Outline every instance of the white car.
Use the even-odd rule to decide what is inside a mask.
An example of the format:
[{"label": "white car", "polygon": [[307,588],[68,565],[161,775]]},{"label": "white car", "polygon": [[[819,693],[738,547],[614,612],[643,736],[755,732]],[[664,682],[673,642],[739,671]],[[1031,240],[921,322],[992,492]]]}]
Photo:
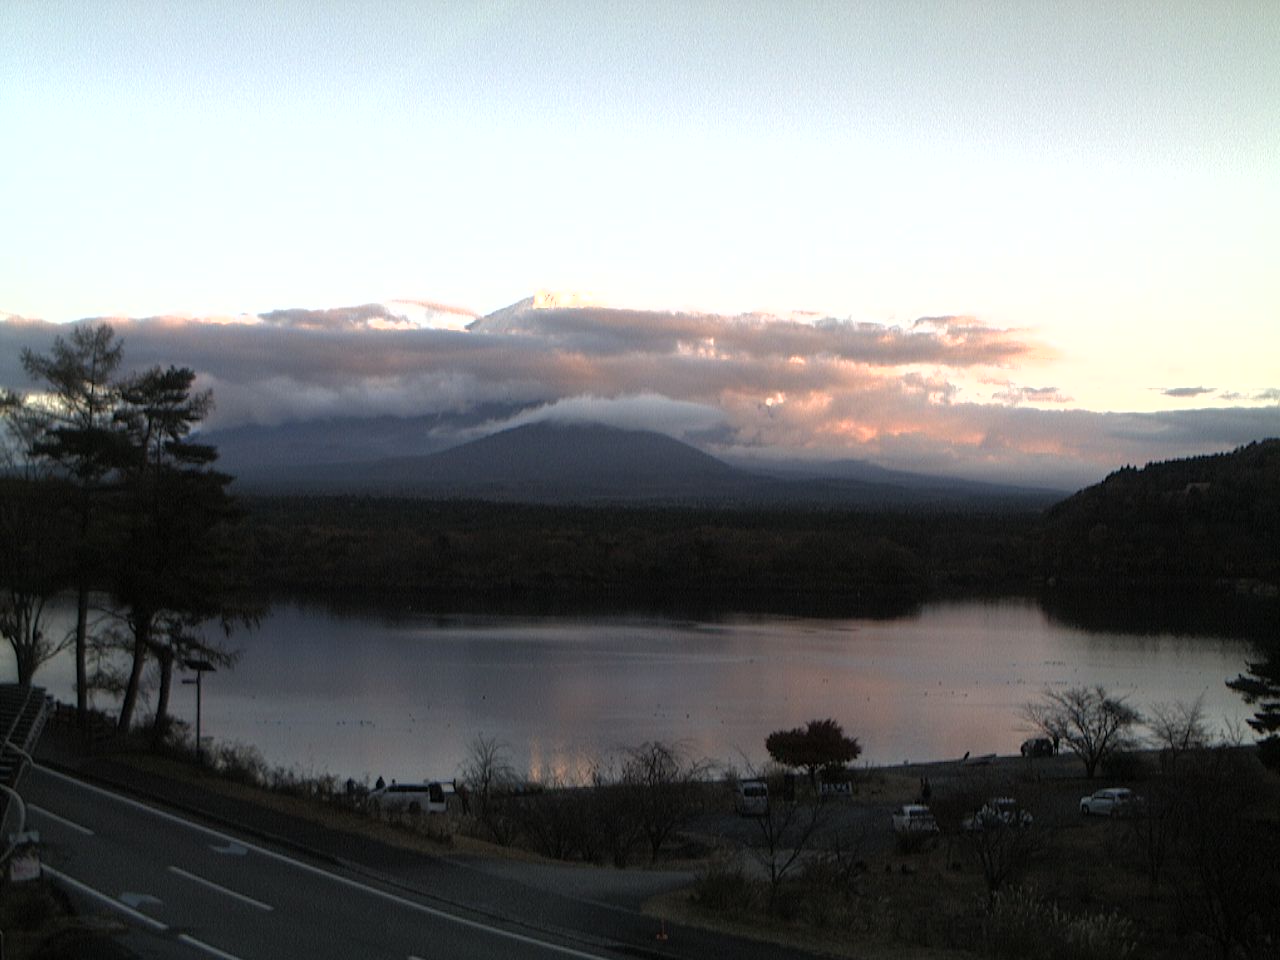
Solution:
[{"label": "white car", "polygon": [[736,789],[735,798],[735,809],[739,815],[757,817],[768,815],[769,810],[769,795],[767,783],[763,780],[753,779],[739,782]]},{"label": "white car", "polygon": [[1141,803],[1141,799],[1127,788],[1106,788],[1080,800],[1080,811],[1082,815],[1121,816],[1134,815]]},{"label": "white car", "polygon": [[939,827],[929,807],[917,804],[909,804],[898,808],[892,815],[893,828],[896,834],[903,835],[931,834],[939,832]]}]

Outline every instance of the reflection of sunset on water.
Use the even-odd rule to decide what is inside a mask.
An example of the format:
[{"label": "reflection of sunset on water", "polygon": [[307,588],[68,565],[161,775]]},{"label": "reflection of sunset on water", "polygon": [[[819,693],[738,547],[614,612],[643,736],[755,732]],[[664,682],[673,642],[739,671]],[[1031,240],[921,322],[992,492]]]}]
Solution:
[{"label": "reflection of sunset on water", "polygon": [[[765,762],[764,738],[772,731],[831,716],[864,746],[859,763],[897,763],[1016,751],[1024,736],[1018,709],[1045,688],[1102,683],[1140,707],[1203,696],[1207,718],[1218,728],[1248,712],[1223,681],[1244,669],[1245,643],[1213,638],[1088,632],[1052,621],[1032,602],[1008,601],[928,605],[916,616],[892,620],[823,620],[777,617],[692,621],[639,618],[336,617],[314,608],[276,607],[245,645],[240,664],[205,681],[204,730],[217,739],[255,745],[273,764],[315,773],[406,779],[453,777],[477,735],[503,741],[518,772],[546,784],[584,782],[595,764],[614,765],[625,750],[656,739],[675,743],[687,757],[743,770]],[[48,666],[42,679],[55,695],[70,698],[73,669],[67,657]],[[178,718],[195,716],[189,687],[174,692]]]}]

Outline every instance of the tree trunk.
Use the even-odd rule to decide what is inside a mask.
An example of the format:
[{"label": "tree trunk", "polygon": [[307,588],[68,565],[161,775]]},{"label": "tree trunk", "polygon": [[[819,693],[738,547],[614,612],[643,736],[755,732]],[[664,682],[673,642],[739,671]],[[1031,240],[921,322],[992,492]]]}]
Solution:
[{"label": "tree trunk", "polygon": [[77,709],[77,717],[82,731],[87,731],[88,727],[87,636],[87,629],[89,594],[87,579],[82,578],[78,588],[75,646]]},{"label": "tree trunk", "polygon": [[138,698],[151,633],[151,616],[138,617],[134,625],[134,638],[133,661],[128,682],[123,696],[117,728],[122,732],[127,732],[131,725]]},{"label": "tree trunk", "polygon": [[174,654],[171,648],[164,647],[155,651],[160,667],[160,676],[156,707],[152,733],[155,744],[159,745],[164,738],[168,725],[168,712],[174,660]]},{"label": "tree trunk", "polygon": [[11,618],[6,625],[6,634],[14,653],[17,681],[20,686],[30,686],[37,666],[35,644],[32,636],[31,621],[23,602],[11,600]]}]

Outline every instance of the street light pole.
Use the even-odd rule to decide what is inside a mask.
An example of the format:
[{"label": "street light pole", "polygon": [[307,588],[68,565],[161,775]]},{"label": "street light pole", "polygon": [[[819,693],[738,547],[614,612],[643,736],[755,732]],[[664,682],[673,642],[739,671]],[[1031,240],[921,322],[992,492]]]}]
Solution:
[{"label": "street light pole", "polygon": [[184,659],[184,665],[197,674],[195,680],[183,679],[182,684],[195,684],[197,697],[196,738],[197,763],[202,766],[203,762],[201,727],[202,701],[202,678],[205,672],[216,672],[214,665],[206,659]]}]

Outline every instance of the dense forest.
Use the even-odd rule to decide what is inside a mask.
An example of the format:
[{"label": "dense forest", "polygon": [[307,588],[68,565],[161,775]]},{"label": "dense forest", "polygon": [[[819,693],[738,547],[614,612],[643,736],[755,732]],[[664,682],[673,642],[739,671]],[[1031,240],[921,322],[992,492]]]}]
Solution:
[{"label": "dense forest", "polygon": [[1059,609],[1074,610],[1073,596],[1085,589],[1092,605],[1173,589],[1184,595],[1273,594],[1280,579],[1280,441],[1271,440],[1215,456],[1126,468],[1046,511],[953,512],[941,508],[908,510],[523,505],[475,501],[344,497],[246,498],[245,546],[253,581],[266,592],[320,595],[335,603],[396,599],[422,606],[515,609],[590,609],[632,607],[695,611],[707,608],[823,613],[895,614],[933,597],[1047,592]]},{"label": "dense forest", "polygon": [[539,506],[462,501],[367,498],[271,498],[246,500],[248,548],[253,579],[269,591],[322,594],[331,601],[397,597],[426,605],[587,609],[608,607],[766,609],[801,612],[900,612],[935,594],[1004,592],[1025,586],[1036,515],[918,512]]},{"label": "dense forest", "polygon": [[1050,581],[1067,585],[1105,584],[1127,586],[1197,587],[1212,584],[1243,592],[1272,593],[1280,581],[1280,440],[1269,440],[1242,447],[1230,453],[1152,464],[1142,469],[1124,468],[1048,510],[1039,528],[1041,573]]}]

